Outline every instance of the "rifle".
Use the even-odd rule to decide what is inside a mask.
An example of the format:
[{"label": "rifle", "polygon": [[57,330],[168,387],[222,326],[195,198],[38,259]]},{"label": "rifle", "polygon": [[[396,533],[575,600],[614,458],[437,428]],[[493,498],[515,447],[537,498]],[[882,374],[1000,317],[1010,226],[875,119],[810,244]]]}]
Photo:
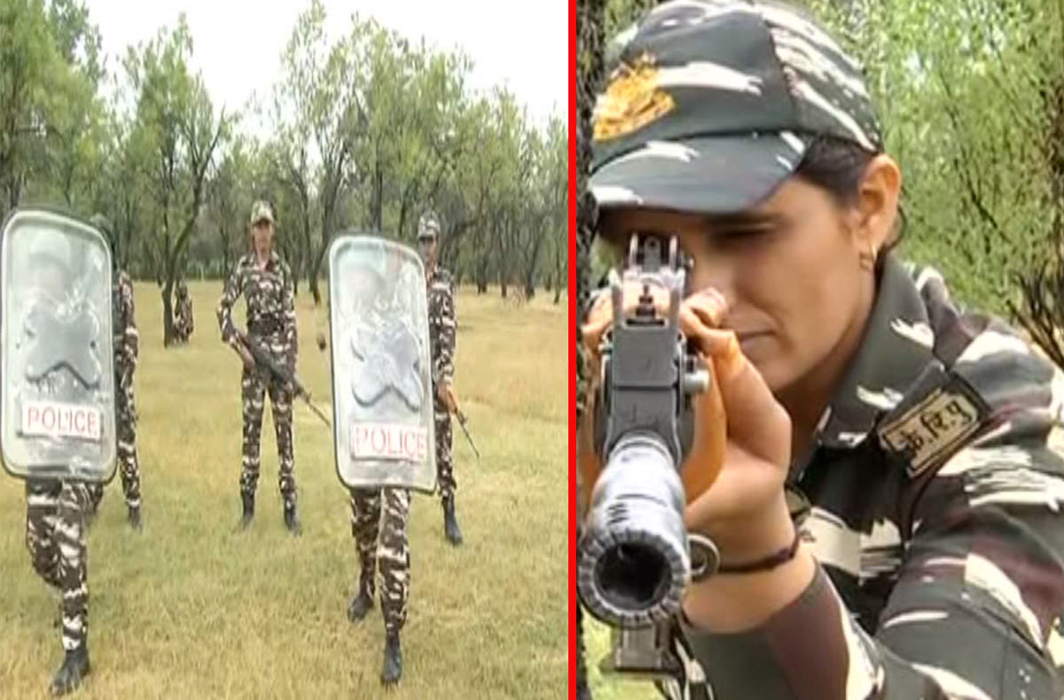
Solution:
[{"label": "rifle", "polygon": [[[478,460],[480,459],[480,454],[467,428],[467,418],[457,405],[457,399],[455,403],[454,413],[463,432]],[[433,387],[439,387],[439,378],[433,370]]]},{"label": "rifle", "polygon": [[458,422],[465,436],[476,456],[479,461],[480,458],[480,454],[474,443],[474,442],[467,428],[467,418],[461,410],[456,408],[455,414],[458,420]]},{"label": "rifle", "polygon": [[[658,237],[636,234],[631,237],[627,261],[620,275],[615,269],[610,276],[614,323],[602,345],[602,382],[598,389],[592,436],[604,464],[594,482],[578,548],[577,590],[587,611],[613,628],[613,652],[607,670],[667,677],[676,663],[660,630],[679,611],[684,589],[690,579],[698,580],[715,570],[718,557],[713,543],[701,536],[689,536],[684,525],[685,491],[680,472],[693,438],[693,396],[708,389],[711,376],[691,349],[679,329],[679,307],[686,288],[687,265],[674,236],[668,239],[666,250]],[[624,309],[623,292],[627,285],[643,289],[637,305],[630,313]],[[663,313],[656,308],[652,289],[666,290],[670,304]]]},{"label": "rifle", "polygon": [[236,334],[243,344],[248,350],[257,364],[268,369],[274,376],[292,387],[295,395],[303,400],[325,424],[331,428],[331,424],[328,418],[317,406],[313,404],[311,395],[294,374],[274,360],[266,349],[254,341],[242,331],[237,330]]}]

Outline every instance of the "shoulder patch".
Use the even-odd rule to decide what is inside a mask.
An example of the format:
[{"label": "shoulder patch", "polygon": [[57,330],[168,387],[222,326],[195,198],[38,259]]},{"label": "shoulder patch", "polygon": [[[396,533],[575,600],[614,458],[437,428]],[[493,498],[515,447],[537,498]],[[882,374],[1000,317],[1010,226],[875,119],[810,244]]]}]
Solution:
[{"label": "shoulder patch", "polygon": [[967,442],[984,424],[987,411],[982,401],[969,391],[962,388],[961,382],[955,380],[935,389],[922,400],[894,419],[885,422],[877,429],[882,447],[902,457],[907,461],[907,471],[910,477],[916,477],[932,465],[941,463]]}]

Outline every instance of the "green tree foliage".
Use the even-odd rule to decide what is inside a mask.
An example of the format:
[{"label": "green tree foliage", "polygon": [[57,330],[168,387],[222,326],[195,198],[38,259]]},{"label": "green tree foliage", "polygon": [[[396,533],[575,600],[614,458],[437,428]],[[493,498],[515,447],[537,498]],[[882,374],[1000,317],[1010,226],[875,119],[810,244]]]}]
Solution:
[{"label": "green tree foliage", "polygon": [[133,127],[129,136],[136,175],[143,185],[151,205],[148,233],[142,238],[144,254],[161,289],[163,312],[164,343],[169,344],[173,334],[173,291],[177,280],[184,270],[190,241],[200,222],[200,214],[206,198],[208,169],[213,170],[215,150],[228,133],[228,120],[224,113],[216,114],[201,77],[191,73],[188,64],[192,49],[191,37],[182,15],[175,29],[162,29],[156,38],[144,45],[129,50],[124,63],[129,88],[135,99]]},{"label": "green tree foliage", "polygon": [[[544,124],[533,122],[512,92],[500,87],[480,93],[470,86],[471,60],[460,51],[444,51],[404,37],[363,16],[327,17],[320,0],[309,0],[280,53],[281,69],[267,104],[259,106],[260,128],[250,129],[251,113],[226,113],[212,102],[201,76],[191,68],[195,49],[184,17],[129,51],[111,68],[102,62],[100,33],[82,0],[0,0],[0,216],[21,202],[60,203],[86,217],[98,212],[108,217],[114,254],[136,277],[156,280],[160,290],[166,343],[172,333],[172,294],[177,280],[186,275],[223,277],[248,246],[246,216],[253,199],[273,201],[278,217],[278,246],[318,302],[327,249],[336,234],[349,229],[369,230],[412,244],[421,212],[433,208],[443,220],[442,260],[460,280],[473,281],[481,293],[497,284],[504,295],[516,289],[524,299],[547,286],[558,304],[565,289],[567,132],[560,114]],[[345,28],[335,40],[326,29],[339,21]]]}]

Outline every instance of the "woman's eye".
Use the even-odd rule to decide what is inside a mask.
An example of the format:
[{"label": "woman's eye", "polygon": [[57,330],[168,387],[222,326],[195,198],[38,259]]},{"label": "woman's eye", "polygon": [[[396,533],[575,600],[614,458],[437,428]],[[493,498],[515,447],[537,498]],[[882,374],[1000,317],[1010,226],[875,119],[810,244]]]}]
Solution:
[{"label": "woman's eye", "polygon": [[717,231],[712,234],[713,242],[731,245],[749,243],[762,240],[777,230],[771,227],[758,227],[760,228],[738,229],[734,229]]}]

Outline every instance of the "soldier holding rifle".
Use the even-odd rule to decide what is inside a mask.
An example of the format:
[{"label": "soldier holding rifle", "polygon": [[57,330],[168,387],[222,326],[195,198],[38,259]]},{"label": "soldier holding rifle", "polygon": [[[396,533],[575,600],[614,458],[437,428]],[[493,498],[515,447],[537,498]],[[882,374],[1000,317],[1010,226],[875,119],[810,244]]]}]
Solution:
[{"label": "soldier holding rifle", "polygon": [[239,526],[245,530],[254,518],[255,496],[260,468],[260,446],[264,393],[268,393],[272,405],[279,460],[279,489],[282,496],[284,523],[293,536],[301,534],[294,473],[292,409],[293,395],[291,387],[265,367],[258,365],[232,319],[232,306],[242,294],[247,302],[247,338],[265,349],[294,376],[298,345],[294,300],[294,282],[291,270],[274,248],[275,218],[271,205],[264,201],[255,201],[248,224],[252,250],[239,259],[227,281],[217,311],[222,340],[230,345],[243,361],[242,386],[243,421],[242,465],[240,487],[243,511]]},{"label": "soldier holding rifle", "polygon": [[[646,624],[639,596],[654,602],[645,652],[661,641],[660,656],[644,655],[668,697],[765,700],[875,698],[1059,698],[1064,586],[1064,460],[1049,438],[1059,426],[1064,377],[1000,320],[959,308],[936,271],[900,262],[893,250],[900,233],[901,168],[887,153],[860,68],[809,14],[776,1],[675,0],[652,8],[617,44],[616,61],[595,113],[591,190],[600,210],[599,231],[608,248],[630,256],[613,295],[601,295],[589,312],[584,338],[594,381],[608,358],[610,395],[596,388],[579,437],[584,486],[594,491],[583,540],[591,545],[629,534],[603,519],[599,506],[613,494],[634,512],[654,509],[638,492],[639,474],[606,453],[590,418],[621,402],[631,410],[607,416],[621,423],[660,414],[667,422],[678,403],[638,404],[631,387],[694,388],[692,432],[669,449],[654,448],[656,425],[646,421],[615,441],[642,465],[670,465],[644,490],[661,492],[666,475],[680,492],[672,502],[684,547],[663,547],[667,537],[629,546],[665,584],[677,580],[682,594],[664,601],[646,578],[598,574],[585,565],[610,548],[583,548],[581,590],[590,611]],[[689,383],[686,367],[649,352],[628,363],[621,356],[663,323],[676,323],[691,353],[710,375]],[[687,268],[630,243],[651,239]],[[663,292],[685,275],[687,284],[675,305]],[[619,508],[615,518],[649,530],[664,520],[637,522]]]}]

